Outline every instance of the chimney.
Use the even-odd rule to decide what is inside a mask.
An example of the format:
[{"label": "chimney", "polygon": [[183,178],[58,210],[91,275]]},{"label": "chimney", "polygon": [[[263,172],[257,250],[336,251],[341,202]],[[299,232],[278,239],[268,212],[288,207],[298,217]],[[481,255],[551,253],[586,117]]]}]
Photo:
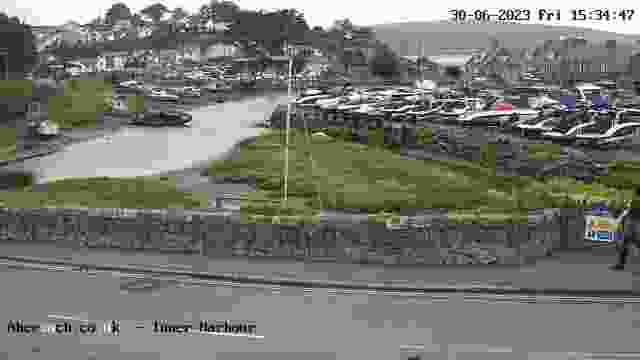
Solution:
[{"label": "chimney", "polygon": [[616,40],[608,40],[605,42],[605,46],[608,51],[609,63],[609,71],[616,71],[613,67],[617,64],[617,60],[616,58],[617,56],[616,45],[617,47]]}]

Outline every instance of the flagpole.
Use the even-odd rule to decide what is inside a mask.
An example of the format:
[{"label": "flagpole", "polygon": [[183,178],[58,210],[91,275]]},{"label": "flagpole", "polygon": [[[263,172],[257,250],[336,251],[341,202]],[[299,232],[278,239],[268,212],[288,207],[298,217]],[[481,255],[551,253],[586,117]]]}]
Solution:
[{"label": "flagpole", "polygon": [[289,135],[292,101],[291,97],[292,97],[293,57],[292,50],[291,52],[287,43],[286,51],[289,56],[289,75],[288,79],[287,100],[287,109],[285,129],[284,169],[283,201],[283,203],[286,207],[287,198],[288,184],[288,175],[289,169],[288,165],[289,155]]}]

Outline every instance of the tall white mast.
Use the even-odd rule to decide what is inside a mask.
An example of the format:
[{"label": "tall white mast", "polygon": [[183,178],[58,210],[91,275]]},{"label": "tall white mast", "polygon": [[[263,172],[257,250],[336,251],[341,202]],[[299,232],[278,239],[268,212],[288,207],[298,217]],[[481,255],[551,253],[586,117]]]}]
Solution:
[{"label": "tall white mast", "polygon": [[289,136],[290,122],[292,103],[292,89],[293,67],[293,59],[294,55],[293,50],[289,45],[287,41],[286,50],[287,54],[289,57],[289,75],[288,79],[287,100],[287,109],[285,129],[285,138],[284,161],[284,170],[283,201],[283,205],[287,206],[286,205],[287,200],[288,182],[288,175],[289,169],[288,165],[289,155]]}]

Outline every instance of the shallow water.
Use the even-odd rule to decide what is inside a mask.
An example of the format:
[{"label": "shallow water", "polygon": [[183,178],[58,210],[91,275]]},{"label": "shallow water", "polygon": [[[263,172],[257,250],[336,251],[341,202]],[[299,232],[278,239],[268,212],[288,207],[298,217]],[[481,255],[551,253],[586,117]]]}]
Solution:
[{"label": "shallow water", "polygon": [[124,127],[114,133],[84,142],[71,145],[63,151],[45,157],[30,159],[22,163],[11,166],[11,170],[34,172],[38,183],[74,177],[128,177],[152,175],[190,167],[221,156],[228,152],[238,141],[257,135],[262,130],[251,126],[257,122],[263,121],[284,98],[280,95],[265,95],[201,108],[190,111],[193,117],[191,127],[160,128]]}]

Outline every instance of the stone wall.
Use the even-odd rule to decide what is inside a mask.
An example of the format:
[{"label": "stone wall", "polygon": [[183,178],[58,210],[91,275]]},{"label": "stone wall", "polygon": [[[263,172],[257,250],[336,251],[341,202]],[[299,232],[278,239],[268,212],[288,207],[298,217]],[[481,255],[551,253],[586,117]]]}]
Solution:
[{"label": "stone wall", "polygon": [[543,256],[553,249],[583,247],[584,217],[579,210],[567,209],[532,215],[530,222],[498,225],[468,224],[455,224],[447,222],[444,216],[438,218],[421,216],[404,217],[399,225],[374,224],[362,221],[325,221],[312,225],[249,224],[241,222],[239,213],[213,213],[159,210],[101,209],[16,209],[0,208],[0,241],[55,242],[76,247],[133,249],[168,252],[194,253],[212,257],[241,256],[279,256],[331,261],[347,261],[395,264],[485,263],[504,264],[519,263]]}]

